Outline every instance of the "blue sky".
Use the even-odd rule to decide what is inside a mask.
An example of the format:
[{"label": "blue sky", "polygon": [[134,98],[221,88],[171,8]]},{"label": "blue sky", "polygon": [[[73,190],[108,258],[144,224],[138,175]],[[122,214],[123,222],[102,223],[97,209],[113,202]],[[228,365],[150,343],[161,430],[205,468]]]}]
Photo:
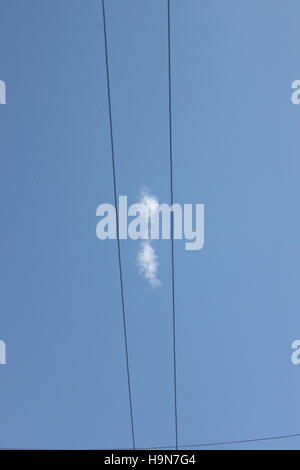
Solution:
[{"label": "blue sky", "polygon": [[[179,444],[184,445],[300,432],[298,397],[300,367],[292,365],[290,344],[300,336],[299,177],[299,143],[300,109],[290,101],[292,81],[299,79],[299,2],[272,0],[171,0],[174,137],[174,199],[177,203],[205,203],[205,247],[199,252],[184,251],[184,241],[175,241],[175,285],[177,329]],[[0,367],[0,447],[29,448],[118,448],[131,446],[130,424],[116,240],[99,241],[96,237],[96,207],[103,202],[113,203],[113,193],[101,3],[95,0],[26,0],[2,0],[0,8],[0,79],[7,83],[7,104],[0,107],[1,156],[0,161],[1,260],[0,337],[7,345],[7,365]],[[166,0],[106,0],[118,192],[136,203],[141,188],[146,186],[163,202],[169,202],[168,92],[167,69],[167,19]],[[137,241],[121,241],[136,443],[138,447],[174,445],[172,345],[171,260],[170,241],[156,241],[161,287],[154,289],[139,275],[136,265]],[[299,438],[230,446],[226,448],[300,448]]]}]

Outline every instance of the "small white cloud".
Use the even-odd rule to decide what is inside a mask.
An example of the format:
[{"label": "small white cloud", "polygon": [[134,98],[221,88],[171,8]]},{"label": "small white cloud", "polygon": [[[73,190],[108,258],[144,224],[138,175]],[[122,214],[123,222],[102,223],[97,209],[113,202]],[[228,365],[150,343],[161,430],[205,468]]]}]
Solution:
[{"label": "small white cloud", "polygon": [[143,205],[145,208],[145,216],[148,218],[154,213],[158,211],[159,205],[158,201],[156,197],[156,196],[149,195],[149,194],[145,192],[141,192],[140,194],[140,198],[139,203]]},{"label": "small white cloud", "polygon": [[161,285],[161,283],[157,277],[157,273],[159,264],[157,258],[157,256],[154,249],[149,241],[145,241],[140,244],[140,249],[137,255],[137,262],[139,269],[140,274],[145,276],[145,277],[150,283],[152,287],[157,287]]},{"label": "small white cloud", "polygon": [[[137,262],[140,274],[144,276],[150,283],[152,287],[157,287],[162,285],[157,276],[158,268],[159,264],[155,250],[152,245],[151,240],[147,240],[140,243],[140,248],[137,255]],[[151,217],[151,215],[158,211],[159,205],[157,197],[149,194],[149,192],[147,189],[143,189],[140,193],[139,204],[141,204],[144,210],[142,214],[148,222]]]}]

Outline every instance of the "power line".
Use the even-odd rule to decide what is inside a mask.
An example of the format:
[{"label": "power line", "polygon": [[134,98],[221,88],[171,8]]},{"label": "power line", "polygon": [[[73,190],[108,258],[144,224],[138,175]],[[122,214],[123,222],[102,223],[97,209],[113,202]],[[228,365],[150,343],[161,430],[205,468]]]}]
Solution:
[{"label": "power line", "polygon": [[300,433],[296,434],[286,435],[274,436],[266,437],[249,439],[232,441],[214,442],[198,444],[186,445],[180,447],[204,447],[209,446],[228,445],[232,444],[249,443],[254,442],[265,441],[283,439],[287,438],[300,437]]},{"label": "power line", "polygon": [[105,51],[106,67],[107,89],[108,98],[109,116],[111,151],[112,163],[113,177],[114,197],[116,212],[116,229],[118,253],[119,274],[120,280],[122,311],[123,325],[125,349],[126,362],[127,378],[130,410],[131,428],[133,448],[135,450],[135,436],[134,429],[133,410],[132,403],[131,384],[129,362],[126,319],[125,310],[124,294],[122,269],[120,245],[119,232],[118,207],[117,194],[116,177],[115,164],[114,141],[113,135],[112,114],[111,99],[109,70],[108,59],[107,34],[106,27],[105,2],[102,0],[103,22],[104,37]]},{"label": "power line", "polygon": [[[174,386],[174,403],[175,425],[175,432],[176,450],[178,447],[178,424],[177,401],[177,378],[176,355],[176,327],[175,304],[175,297],[174,254],[174,215],[172,210],[171,212],[171,246],[172,268],[172,308],[173,316],[172,314],[173,328],[173,364]],[[169,139],[170,161],[170,199],[171,207],[173,204],[173,167],[172,124],[172,93],[171,72],[171,36],[170,13],[170,0],[168,0],[168,71],[169,104]]]},{"label": "power line", "polygon": [[[265,437],[248,439],[240,440],[224,441],[216,442],[212,442],[196,444],[190,444],[178,445],[178,448],[202,447],[229,445],[247,443],[256,442],[276,440],[300,437],[300,432],[295,434],[281,435],[274,436],[276,435]],[[167,449],[171,449],[175,447],[171,445],[166,446],[162,446],[150,447],[139,448],[136,450],[144,450]]]},{"label": "power line", "polygon": [[[281,435],[265,437],[240,440],[225,441],[217,442],[213,442],[197,444],[191,444],[179,445],[178,448],[201,447],[228,445],[246,443],[265,441],[285,439],[292,438],[296,438],[300,437],[300,432],[295,434]],[[169,445],[167,446],[163,446],[147,447],[137,448],[134,450],[144,450],[167,449],[172,449],[175,445]],[[0,451],[13,450],[35,450],[37,449],[13,448],[0,448]],[[113,450],[130,450],[127,448],[119,448],[117,449],[110,449]]]}]

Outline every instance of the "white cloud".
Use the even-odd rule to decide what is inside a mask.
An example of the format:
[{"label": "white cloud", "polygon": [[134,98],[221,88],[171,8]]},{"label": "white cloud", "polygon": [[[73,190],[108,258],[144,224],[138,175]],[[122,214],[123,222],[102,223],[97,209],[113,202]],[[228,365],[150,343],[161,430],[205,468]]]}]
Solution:
[{"label": "white cloud", "polygon": [[157,277],[158,266],[159,264],[157,260],[157,256],[154,249],[151,245],[151,241],[145,241],[140,244],[140,248],[137,255],[137,262],[139,269],[140,274],[144,276],[150,283],[152,287],[157,287],[161,285],[160,281]]},{"label": "white cloud", "polygon": [[[137,263],[139,270],[140,274],[144,276],[150,283],[152,287],[157,287],[161,285],[161,283],[157,276],[159,263],[157,257],[155,250],[152,245],[151,240],[147,240],[140,243],[140,247],[137,256]],[[143,216],[148,223],[151,215],[158,211],[159,205],[158,201],[156,196],[150,195],[147,189],[143,189],[140,194],[139,204],[143,204],[142,205],[144,209]]]},{"label": "white cloud", "polygon": [[144,214],[143,214],[145,218],[149,220],[149,219],[153,213],[154,214],[158,209],[159,208],[159,204],[156,196],[149,195],[147,189],[143,189],[140,194],[139,204],[142,204],[145,209]]}]

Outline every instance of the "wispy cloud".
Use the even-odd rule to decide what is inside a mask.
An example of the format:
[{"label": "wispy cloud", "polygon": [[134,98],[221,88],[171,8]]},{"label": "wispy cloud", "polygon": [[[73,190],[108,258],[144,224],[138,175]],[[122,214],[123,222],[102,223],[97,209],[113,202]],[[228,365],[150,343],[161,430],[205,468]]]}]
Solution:
[{"label": "wispy cloud", "polygon": [[139,269],[140,274],[144,276],[150,283],[152,287],[157,287],[161,285],[161,283],[157,276],[158,267],[159,263],[158,264],[156,252],[149,241],[145,241],[140,244],[140,248],[137,255],[137,262]]},{"label": "wispy cloud", "polygon": [[[153,288],[157,287],[161,285],[161,283],[157,276],[159,263],[155,250],[152,245],[151,239],[140,243],[140,247],[137,256],[137,263],[139,270],[140,274],[144,276],[150,283]],[[151,215],[158,211],[159,204],[156,196],[150,195],[148,189],[143,189],[140,193],[139,204],[141,204],[143,209],[142,216],[148,224]]]}]

